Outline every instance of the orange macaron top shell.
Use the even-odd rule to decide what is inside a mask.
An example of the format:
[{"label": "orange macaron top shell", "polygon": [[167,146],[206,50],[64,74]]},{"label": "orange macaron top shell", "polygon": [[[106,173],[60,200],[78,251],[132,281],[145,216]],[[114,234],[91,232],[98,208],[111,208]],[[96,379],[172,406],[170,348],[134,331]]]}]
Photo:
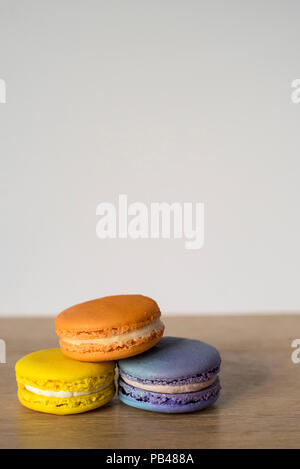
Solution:
[{"label": "orange macaron top shell", "polygon": [[151,298],[141,295],[116,295],[96,299],[75,305],[66,309],[59,314],[55,321],[56,330],[59,336],[72,336],[76,333],[83,339],[86,334],[86,338],[93,337],[106,337],[110,335],[116,335],[148,325],[155,319],[160,317],[161,313],[157,303]]},{"label": "orange macaron top shell", "polygon": [[164,326],[160,320],[161,313],[158,304],[151,298],[141,295],[116,295],[93,300],[70,307],[59,314],[55,320],[56,331],[60,339],[61,350],[66,355],[74,359],[85,361],[100,361],[113,360],[135,355],[141,353],[155,345],[163,335]]}]

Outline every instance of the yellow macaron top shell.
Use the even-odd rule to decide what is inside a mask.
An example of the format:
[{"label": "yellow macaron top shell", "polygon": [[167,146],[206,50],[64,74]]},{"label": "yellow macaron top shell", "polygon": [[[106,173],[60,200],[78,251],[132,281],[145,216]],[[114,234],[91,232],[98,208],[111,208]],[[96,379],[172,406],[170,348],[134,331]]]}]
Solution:
[{"label": "yellow macaron top shell", "polygon": [[111,361],[98,363],[82,362],[71,359],[63,355],[59,348],[55,348],[34,352],[27,355],[22,358],[17,362],[15,367],[17,380],[20,385],[30,385],[39,389],[57,391],[61,390],[70,391],[87,391],[98,388],[107,384],[113,380],[114,374],[115,363]]}]

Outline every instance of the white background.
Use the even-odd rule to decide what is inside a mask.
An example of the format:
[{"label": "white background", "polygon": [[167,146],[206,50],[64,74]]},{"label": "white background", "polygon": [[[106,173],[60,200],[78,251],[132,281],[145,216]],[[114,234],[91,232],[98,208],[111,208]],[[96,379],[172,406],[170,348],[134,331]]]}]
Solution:
[{"label": "white background", "polygon": [[[300,261],[299,183],[300,179],[300,106],[291,102],[291,82],[299,77],[300,5],[298,1],[248,1],[150,0],[74,1],[0,0],[0,76],[7,83],[7,103],[0,105],[1,274],[0,314],[5,315],[56,314],[69,305],[104,295],[122,293],[141,293],[154,297],[164,313],[198,313],[291,312],[300,311],[299,269]],[[127,194],[129,202],[205,202],[205,246],[199,251],[186,251],[183,240],[99,240],[96,236],[96,205],[103,201],[117,203],[118,194]]]}]

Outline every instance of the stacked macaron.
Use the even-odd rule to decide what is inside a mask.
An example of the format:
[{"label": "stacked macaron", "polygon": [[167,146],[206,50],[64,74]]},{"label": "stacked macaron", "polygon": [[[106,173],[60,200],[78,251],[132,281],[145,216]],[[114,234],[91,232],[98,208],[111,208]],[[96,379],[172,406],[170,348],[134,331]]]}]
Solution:
[{"label": "stacked macaron", "polygon": [[76,360],[89,361],[102,361],[119,359],[139,354],[153,347],[162,337],[164,330],[164,326],[160,319],[161,313],[157,303],[150,298],[140,295],[119,295],[106,297],[86,302],[67,309],[60,313],[55,322],[57,334],[60,338],[61,349],[64,354]]},{"label": "stacked macaron", "polygon": [[20,359],[16,365],[16,374],[18,385],[18,396],[21,403],[31,409],[43,412],[61,415],[79,413],[94,409],[103,405],[110,401],[115,394],[114,377],[114,362],[90,363],[81,363],[64,356],[58,348],[34,352]]},{"label": "stacked macaron", "polygon": [[111,400],[115,394],[114,377],[116,359],[119,371],[119,398],[125,404],[142,409],[168,413],[190,412],[204,408],[214,403],[218,397],[220,389],[218,374],[220,367],[220,356],[215,348],[200,341],[170,337],[162,338],[164,326],[160,318],[161,312],[156,302],[150,298],[140,295],[119,295],[101,298],[76,305],[65,310],[55,320],[56,331],[60,339],[60,349],[43,350],[29,354],[18,361],[16,365],[16,376],[18,384],[18,396],[21,403],[31,409],[54,414],[70,414],[84,412],[102,406]]},{"label": "stacked macaron", "polygon": [[218,351],[212,346],[200,341],[175,337],[164,337],[155,347],[141,355],[118,361],[119,373],[119,398],[124,403],[141,409],[167,413],[179,413],[196,411],[212,405],[218,397],[220,390],[218,374],[220,369],[220,357]]}]

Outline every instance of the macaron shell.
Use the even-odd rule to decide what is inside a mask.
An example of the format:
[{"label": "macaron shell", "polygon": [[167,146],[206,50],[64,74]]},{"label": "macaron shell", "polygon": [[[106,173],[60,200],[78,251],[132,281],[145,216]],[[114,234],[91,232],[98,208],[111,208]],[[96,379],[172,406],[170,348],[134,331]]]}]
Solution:
[{"label": "macaron shell", "polygon": [[18,376],[29,379],[36,382],[37,380],[41,382],[46,381],[53,381],[74,382],[101,376],[110,375],[114,372],[115,365],[114,361],[102,363],[86,363],[83,367],[77,362],[66,357],[59,348],[36,351],[23,357],[17,362],[15,367],[17,378]]},{"label": "macaron shell", "polygon": [[104,362],[119,359],[125,358],[141,354],[156,345],[161,339],[163,332],[162,330],[161,334],[151,340],[146,342],[144,341],[141,343],[132,345],[128,348],[121,349],[121,348],[107,352],[88,352],[82,353],[65,349],[61,342],[61,349],[62,353],[73,360],[77,360],[91,362]]},{"label": "macaron shell", "polygon": [[145,323],[150,322],[160,316],[160,310],[156,302],[151,298],[141,295],[115,295],[101,298],[75,305],[61,312],[57,317],[55,321],[56,328],[60,336],[64,332],[70,334],[74,331],[87,332],[92,331],[96,331],[104,336],[109,335],[111,331],[123,333],[136,327],[141,327],[141,323]]},{"label": "macaron shell", "polygon": [[18,392],[18,397],[22,405],[32,410],[58,415],[65,415],[76,414],[86,412],[103,406],[113,398],[115,393],[115,387],[112,382],[112,385],[103,390],[91,395],[69,398],[51,398],[34,394],[27,390],[19,387]]},{"label": "macaron shell", "polygon": [[184,413],[197,411],[209,407],[218,399],[220,390],[221,389],[218,378],[215,383],[207,388],[197,392],[186,393],[182,394],[170,394],[149,392],[136,387],[131,386],[119,380],[119,399],[125,404],[144,410],[166,413]]},{"label": "macaron shell", "polygon": [[148,382],[155,381],[165,383],[184,379],[187,377],[196,377],[212,370],[218,369],[221,361],[219,353],[215,347],[198,340],[174,337],[163,337],[157,345],[142,355],[118,361],[118,365],[121,371],[140,381],[146,380]]},{"label": "macaron shell", "polygon": [[213,396],[205,401],[201,401],[194,403],[188,404],[184,406],[172,406],[172,407],[165,405],[156,405],[135,400],[131,398],[126,397],[119,394],[119,399],[125,404],[132,407],[143,410],[155,412],[171,414],[173,413],[177,414],[178,413],[188,413],[197,411],[202,410],[213,405],[219,397],[217,396]]}]

